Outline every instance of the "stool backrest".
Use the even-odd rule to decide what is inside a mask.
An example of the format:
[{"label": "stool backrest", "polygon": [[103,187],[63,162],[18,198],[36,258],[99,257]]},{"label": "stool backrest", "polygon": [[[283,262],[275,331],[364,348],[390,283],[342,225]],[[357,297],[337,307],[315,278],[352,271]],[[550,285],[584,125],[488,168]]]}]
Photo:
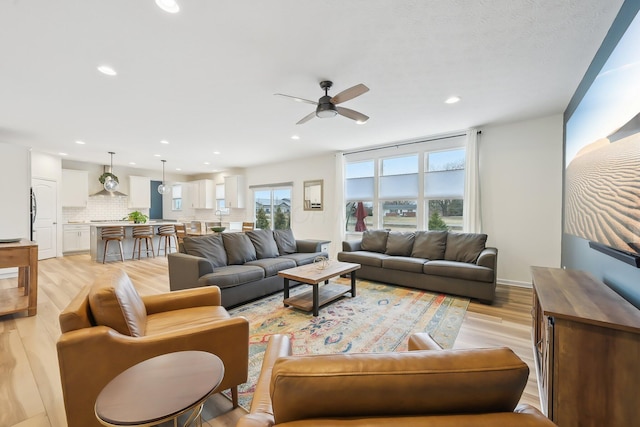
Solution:
[{"label": "stool backrest", "polygon": [[120,226],[112,226],[110,227],[105,227],[101,228],[101,237],[103,240],[106,239],[114,239],[123,238],[124,236],[124,227]]},{"label": "stool backrest", "polygon": [[149,225],[145,225],[139,226],[141,225],[137,226],[132,227],[132,233],[133,237],[152,236],[153,234],[153,227]]},{"label": "stool backrest", "polygon": [[158,227],[158,234],[162,234],[167,235],[172,234],[176,234],[176,230],[175,225],[164,225]]}]

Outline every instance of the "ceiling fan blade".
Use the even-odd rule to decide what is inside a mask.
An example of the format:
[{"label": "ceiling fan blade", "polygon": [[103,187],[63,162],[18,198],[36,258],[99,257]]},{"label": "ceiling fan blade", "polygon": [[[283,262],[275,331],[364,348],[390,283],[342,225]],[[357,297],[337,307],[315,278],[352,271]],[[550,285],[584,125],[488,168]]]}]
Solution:
[{"label": "ceiling fan blade", "polygon": [[316,116],[316,112],[314,111],[304,117],[296,123],[298,125],[303,124],[305,123],[311,119]]},{"label": "ceiling fan blade", "polygon": [[346,108],[337,106],[336,109],[338,113],[339,114],[343,116],[351,119],[361,123],[365,123],[369,118],[369,117],[359,112]]},{"label": "ceiling fan blade", "polygon": [[294,99],[295,101],[312,104],[313,105],[317,105],[319,104],[315,101],[313,101],[305,99],[298,97],[293,96],[284,94],[277,93],[273,95],[288,97]]},{"label": "ceiling fan blade", "polygon": [[347,101],[363,94],[370,90],[366,85],[362,84],[358,84],[339,93],[333,97],[332,96],[331,102],[335,104],[339,104],[343,102]]}]

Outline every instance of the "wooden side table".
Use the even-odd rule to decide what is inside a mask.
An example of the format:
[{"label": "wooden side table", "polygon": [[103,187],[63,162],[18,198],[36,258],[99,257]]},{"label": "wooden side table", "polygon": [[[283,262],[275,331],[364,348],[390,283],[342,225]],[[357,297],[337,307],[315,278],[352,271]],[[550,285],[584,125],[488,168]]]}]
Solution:
[{"label": "wooden side table", "polygon": [[18,267],[18,285],[16,288],[0,289],[0,315],[3,315],[27,310],[29,316],[34,316],[37,312],[38,268],[38,246],[36,242],[23,239],[17,242],[7,243],[0,243],[0,268]]},{"label": "wooden side table", "polygon": [[177,417],[192,410],[184,426],[190,426],[195,419],[201,420],[202,405],[218,386],[224,377],[224,365],[218,356],[202,351],[179,351],[158,356],[139,363],[124,371],[107,384],[97,397],[95,408],[96,415],[101,424],[108,426],[150,426],[174,419],[174,426],[177,425]]}]

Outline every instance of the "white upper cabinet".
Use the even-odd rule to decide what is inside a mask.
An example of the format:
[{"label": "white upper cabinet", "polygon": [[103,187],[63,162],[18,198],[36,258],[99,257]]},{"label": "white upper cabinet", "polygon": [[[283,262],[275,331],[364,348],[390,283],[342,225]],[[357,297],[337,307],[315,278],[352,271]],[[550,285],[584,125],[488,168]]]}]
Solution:
[{"label": "white upper cabinet", "polygon": [[128,207],[133,208],[148,209],[151,205],[151,194],[150,189],[151,181],[149,177],[135,176],[129,176],[129,188]]},{"label": "white upper cabinet", "polygon": [[204,179],[191,182],[191,207],[198,209],[211,209],[215,208],[215,188],[214,181],[209,179]]},{"label": "white upper cabinet", "polygon": [[238,175],[225,177],[225,208],[245,208],[245,200],[244,193],[245,195],[244,182],[244,176]]},{"label": "white upper cabinet", "polygon": [[61,199],[63,207],[86,207],[87,205],[89,193],[88,186],[88,171],[78,170],[62,169],[62,178]]}]

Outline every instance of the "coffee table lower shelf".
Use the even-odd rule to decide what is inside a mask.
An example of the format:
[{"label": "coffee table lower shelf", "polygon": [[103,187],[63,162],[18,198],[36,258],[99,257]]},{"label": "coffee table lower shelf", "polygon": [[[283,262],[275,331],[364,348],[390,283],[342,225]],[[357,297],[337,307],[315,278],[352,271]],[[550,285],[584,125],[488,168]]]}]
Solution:
[{"label": "coffee table lower shelf", "polygon": [[330,283],[321,286],[317,284],[312,285],[314,289],[286,299],[283,301],[285,306],[292,306],[304,311],[313,311],[313,293],[317,288],[318,296],[318,306],[320,307],[340,298],[346,294],[351,292],[351,287],[346,285],[334,284]]}]

